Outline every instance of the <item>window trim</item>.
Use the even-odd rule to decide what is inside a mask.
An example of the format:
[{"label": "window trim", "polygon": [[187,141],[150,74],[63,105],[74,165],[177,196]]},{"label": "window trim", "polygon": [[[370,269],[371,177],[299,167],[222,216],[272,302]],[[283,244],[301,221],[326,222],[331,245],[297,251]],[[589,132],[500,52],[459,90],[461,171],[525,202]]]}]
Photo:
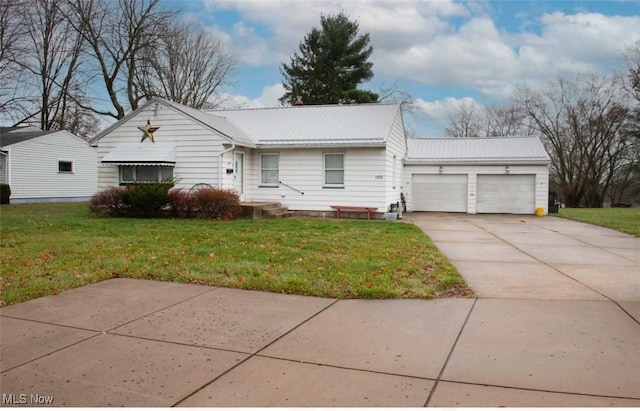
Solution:
[{"label": "window trim", "polygon": [[[259,166],[260,176],[260,180],[259,187],[271,188],[275,188],[279,187],[279,181],[280,183],[279,174],[279,161],[280,157],[279,153],[260,153],[260,162]],[[263,156],[276,156],[276,168],[267,168],[263,166]],[[276,171],[277,175],[276,182],[272,183],[266,182],[263,181],[263,171]]]},{"label": "window trim", "polygon": [[[327,188],[331,189],[334,188],[341,189],[345,188],[345,168],[346,156],[344,152],[324,152],[323,155],[323,188]],[[342,156],[342,168],[334,168],[328,169],[326,165],[326,159],[328,155],[338,155]],[[327,183],[327,171],[342,171],[342,183]]]},{"label": "window trim", "polygon": [[397,159],[396,155],[393,155],[392,174],[392,189],[394,189],[395,190],[397,186]]},{"label": "window trim", "polygon": [[[72,160],[60,160],[59,158],[58,163],[58,173],[63,174],[74,174],[74,161]],[[70,170],[61,170],[61,165],[63,164],[69,164],[70,166]]]},{"label": "window trim", "polygon": [[[142,165],[135,165],[122,165],[118,166],[118,173],[119,185],[123,186],[135,184],[148,184],[159,183],[163,181],[162,177],[162,173],[163,169],[171,169],[171,178],[173,178],[173,167],[169,166],[156,165],[152,166]],[[155,168],[157,171],[157,179],[154,181],[137,181],[137,167],[146,167]],[[123,178],[124,167],[133,167],[133,181],[124,181]]]}]

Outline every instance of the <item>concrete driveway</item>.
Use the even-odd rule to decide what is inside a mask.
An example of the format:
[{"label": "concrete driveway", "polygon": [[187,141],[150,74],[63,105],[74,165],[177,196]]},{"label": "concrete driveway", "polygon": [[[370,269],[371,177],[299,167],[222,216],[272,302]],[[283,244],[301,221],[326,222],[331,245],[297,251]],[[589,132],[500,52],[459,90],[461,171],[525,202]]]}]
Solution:
[{"label": "concrete driveway", "polygon": [[406,215],[406,220],[419,226],[454,264],[479,297],[488,298],[501,298],[563,300],[615,301],[633,311],[634,305],[626,302],[640,302],[640,238],[592,225],[549,216],[545,217],[506,215],[479,215],[432,213],[412,213]]},{"label": "concrete driveway", "polygon": [[[429,215],[416,214],[408,218],[423,227],[460,269],[481,298],[422,300],[343,300],[118,278],[0,309],[0,386],[2,405],[105,406],[198,406],[202,407],[259,406],[385,406],[390,407],[419,406],[619,406],[640,407],[640,303],[637,297],[638,239],[555,218]],[[555,247],[544,247],[546,237],[551,236]]]}]

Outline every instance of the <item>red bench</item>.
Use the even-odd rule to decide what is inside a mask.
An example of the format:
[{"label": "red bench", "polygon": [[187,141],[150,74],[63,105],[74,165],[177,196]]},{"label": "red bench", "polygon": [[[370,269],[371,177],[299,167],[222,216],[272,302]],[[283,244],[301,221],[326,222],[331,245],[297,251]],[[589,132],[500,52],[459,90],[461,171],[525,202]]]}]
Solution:
[{"label": "red bench", "polygon": [[352,206],[351,206],[333,205],[329,206],[336,211],[336,218],[340,219],[341,215],[341,211],[350,211],[363,212],[367,212],[367,219],[370,219],[371,213],[372,211],[376,211],[377,207]]}]

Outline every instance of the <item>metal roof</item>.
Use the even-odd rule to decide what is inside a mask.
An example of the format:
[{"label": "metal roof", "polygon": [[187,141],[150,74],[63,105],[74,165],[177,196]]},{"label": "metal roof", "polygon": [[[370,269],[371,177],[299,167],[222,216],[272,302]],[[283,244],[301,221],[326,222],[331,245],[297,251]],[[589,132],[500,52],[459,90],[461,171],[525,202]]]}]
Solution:
[{"label": "metal roof", "polygon": [[534,136],[526,137],[500,137],[478,138],[411,138],[407,140],[407,153],[406,164],[434,164],[455,162],[460,163],[489,163],[520,162],[548,164],[550,159],[539,138]]},{"label": "metal roof", "polygon": [[258,145],[281,146],[291,145],[308,146],[345,144],[360,146],[385,144],[399,110],[399,104],[361,104],[357,105],[317,105],[254,109],[214,110],[207,113],[227,119],[255,141]]},{"label": "metal roof", "polygon": [[127,146],[120,146],[113,149],[102,159],[102,163],[117,165],[173,165],[176,161],[176,150],[175,146],[141,145],[129,145]]},{"label": "metal roof", "polygon": [[157,97],[157,100],[169,105],[178,110],[204,124],[209,127],[214,129],[225,135],[233,140],[238,144],[249,146],[255,146],[255,141],[236,126],[226,119],[211,112],[206,112],[199,110],[180,104],[163,99]]}]

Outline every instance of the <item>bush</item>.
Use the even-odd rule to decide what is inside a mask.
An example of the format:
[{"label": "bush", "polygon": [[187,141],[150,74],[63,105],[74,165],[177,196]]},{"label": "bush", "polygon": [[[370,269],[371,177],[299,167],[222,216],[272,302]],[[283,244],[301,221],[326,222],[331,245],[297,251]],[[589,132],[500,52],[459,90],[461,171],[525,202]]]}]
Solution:
[{"label": "bush", "polygon": [[113,187],[95,194],[91,199],[90,208],[96,214],[114,217],[159,217],[167,215],[180,218],[220,219],[229,220],[238,217],[242,212],[238,195],[236,191],[212,188],[205,188],[192,192],[186,192],[181,189],[171,189],[172,184],[162,183],[155,184],[141,184],[125,188]]},{"label": "bush", "polygon": [[171,216],[181,218],[190,218],[192,215],[192,206],[191,195],[187,192],[181,189],[173,189],[168,192],[169,198],[169,203]]},{"label": "bush", "polygon": [[122,193],[121,198],[122,202],[127,206],[127,214],[131,217],[140,217],[144,218],[159,217],[163,216],[163,210],[169,205],[169,191],[174,184],[162,182],[160,183],[148,183],[128,186],[126,190]]},{"label": "bush", "polygon": [[90,201],[90,209],[93,213],[104,216],[117,217],[126,216],[127,207],[122,200],[122,195],[126,189],[119,187],[113,187],[99,192],[93,195]]},{"label": "bush", "polygon": [[0,184],[0,204],[8,204],[10,203],[10,199],[11,191],[10,186],[7,184]]},{"label": "bush", "polygon": [[236,218],[242,213],[239,196],[234,190],[229,190],[213,188],[204,188],[191,193],[192,215],[197,218],[208,219],[219,219],[228,220]]}]

